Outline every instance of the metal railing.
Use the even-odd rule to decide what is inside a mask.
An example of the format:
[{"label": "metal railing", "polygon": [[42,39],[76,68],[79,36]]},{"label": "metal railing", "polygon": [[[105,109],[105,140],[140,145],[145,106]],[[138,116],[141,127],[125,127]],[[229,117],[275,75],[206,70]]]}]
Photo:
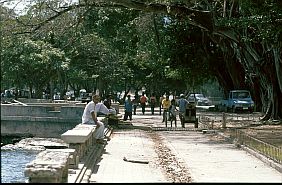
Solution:
[{"label": "metal railing", "polygon": [[206,112],[200,112],[202,113],[197,113],[197,117],[199,118],[199,122],[201,123],[200,127],[205,128],[218,128],[237,127],[243,127],[247,126],[260,124],[260,120],[262,115],[260,113],[244,114],[227,113],[223,112],[224,113]]},{"label": "metal railing", "polygon": [[277,147],[265,142],[251,136],[238,129],[234,129],[232,135],[237,139],[239,143],[248,147],[254,150],[280,164],[282,164],[282,149],[281,147]]},{"label": "metal railing", "polygon": [[219,121],[223,121],[223,119],[226,119],[226,121],[260,121],[262,115],[256,115],[260,113],[245,114],[227,113],[221,113],[201,112],[200,115],[198,115],[199,118],[204,121],[212,121],[210,120]]},{"label": "metal railing", "polygon": [[[199,117],[199,121],[201,122],[201,127],[204,128],[211,128],[213,129],[215,125],[215,121],[221,125],[218,127],[224,128],[229,127],[229,128],[233,127],[233,129],[231,129],[231,135],[232,139],[237,139],[239,143],[244,145],[248,147],[270,159],[280,164],[282,164],[282,148],[270,144],[253,137],[245,133],[236,126],[238,128],[236,128],[232,126],[232,122],[251,121],[248,124],[252,123],[253,124],[258,123],[259,125],[260,115],[248,114],[236,114],[230,113],[214,114],[207,112],[205,114],[203,111]],[[243,129],[243,128],[248,125],[246,123],[242,123],[239,127]],[[228,123],[228,125],[225,124]]]}]

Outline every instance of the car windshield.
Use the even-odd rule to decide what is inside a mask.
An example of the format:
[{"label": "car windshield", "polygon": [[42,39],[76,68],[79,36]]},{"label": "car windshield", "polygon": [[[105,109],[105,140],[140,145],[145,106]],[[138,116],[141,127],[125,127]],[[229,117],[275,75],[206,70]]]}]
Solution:
[{"label": "car windshield", "polygon": [[196,97],[200,98],[204,98],[204,95],[202,94],[195,94]]},{"label": "car windshield", "polygon": [[204,98],[206,97],[202,94],[190,94],[189,98],[194,98],[194,97],[198,99]]},{"label": "car windshield", "polygon": [[233,98],[240,98],[238,99],[243,98],[241,99],[246,98],[250,97],[250,96],[249,92],[234,92],[233,94]]}]

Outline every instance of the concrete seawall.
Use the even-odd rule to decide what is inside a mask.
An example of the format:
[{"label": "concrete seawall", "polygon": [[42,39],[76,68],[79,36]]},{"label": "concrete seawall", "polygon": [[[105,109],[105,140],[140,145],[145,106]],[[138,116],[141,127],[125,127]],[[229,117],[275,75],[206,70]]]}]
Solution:
[{"label": "concrete seawall", "polygon": [[[68,182],[73,183],[88,182],[91,174],[93,170],[93,166],[102,154],[105,146],[105,144],[97,144],[94,137],[95,131],[95,126],[80,124],[82,115],[86,104],[78,103],[77,105],[64,103],[42,103],[36,104],[32,103],[31,105],[25,104],[1,104],[1,136],[19,135],[23,136],[28,134],[28,137],[61,138],[67,143],[68,148],[59,148],[47,149],[39,153],[33,161],[26,165],[25,172],[25,176],[29,178],[29,183],[46,182],[64,183]],[[105,134],[108,138],[113,130],[108,126],[105,130]],[[103,122],[108,123],[107,119],[104,117],[99,117]],[[119,111],[118,104],[117,105],[117,112]]]},{"label": "concrete seawall", "polygon": [[[69,130],[61,135],[61,139],[68,145],[68,148],[60,149],[47,149],[39,153],[36,157],[36,159],[27,164],[24,171],[25,175],[28,179],[29,183],[70,183],[88,183],[91,175],[94,169],[94,165],[101,156],[105,147],[106,143],[102,144],[97,144],[95,137],[95,130],[96,126],[92,125],[78,124],[74,129]],[[104,134],[109,138],[113,128],[107,127]],[[107,118],[106,120],[105,117],[99,117],[100,121],[107,122]]]},{"label": "concrete seawall", "polygon": [[25,106],[14,104],[1,104],[1,136],[10,135],[14,135],[18,134],[20,135],[27,134],[32,135],[35,137],[44,137],[49,138],[51,137],[58,138],[65,132],[73,128],[81,122],[81,116],[82,116],[85,104],[74,105],[58,104],[60,103],[50,104],[52,103],[46,104],[43,103],[38,105],[29,105]]},{"label": "concrete seawall", "polygon": [[[9,104],[1,104],[1,136],[16,136],[18,135],[22,136],[26,135],[30,136],[48,138],[60,138],[62,134],[68,130],[72,129],[81,122],[81,119],[86,103],[82,103],[75,101],[68,102],[64,101],[58,103],[46,102],[40,102],[41,100],[37,100],[29,99],[34,101],[28,103],[27,98],[25,101],[21,100],[22,104],[13,103]],[[115,109],[118,114],[119,112],[119,103],[113,103],[112,105]]]}]

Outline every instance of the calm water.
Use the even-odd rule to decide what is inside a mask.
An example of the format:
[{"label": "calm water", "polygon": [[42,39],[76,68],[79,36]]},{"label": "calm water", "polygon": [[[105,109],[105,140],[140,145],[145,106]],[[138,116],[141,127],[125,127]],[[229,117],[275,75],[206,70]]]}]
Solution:
[{"label": "calm water", "polygon": [[24,171],[25,165],[35,159],[35,158],[38,153],[39,152],[30,151],[18,150],[8,151],[4,150],[6,151],[1,151],[1,183],[25,182],[27,179],[24,175]]}]

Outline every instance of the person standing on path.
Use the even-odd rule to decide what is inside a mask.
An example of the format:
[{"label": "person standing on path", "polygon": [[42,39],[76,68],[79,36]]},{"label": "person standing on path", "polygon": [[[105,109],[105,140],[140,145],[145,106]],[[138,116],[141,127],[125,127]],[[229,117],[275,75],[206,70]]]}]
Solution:
[{"label": "person standing on path", "polygon": [[175,127],[177,127],[176,110],[177,111],[178,111],[176,107],[176,103],[175,99],[172,99],[171,102],[171,104],[169,108],[169,113],[170,117],[169,115],[171,123],[171,127],[172,127],[172,123],[174,120],[175,124]]},{"label": "person standing on path", "polygon": [[171,104],[170,99],[169,101],[169,97],[170,96],[166,95],[166,98],[162,100],[163,114],[163,118],[162,122],[166,121],[165,120],[165,117],[168,115],[166,115]]},{"label": "person standing on path", "polygon": [[153,116],[154,114],[154,110],[156,103],[156,98],[154,93],[153,92],[150,98],[150,102],[151,112]]},{"label": "person standing on path", "polygon": [[161,115],[162,103],[162,102],[164,98],[162,94],[159,99],[159,115]]},{"label": "person standing on path", "polygon": [[133,105],[133,114],[136,115],[136,110],[139,103],[139,100],[137,95],[135,95],[134,98],[133,103],[132,101]]},{"label": "person standing on path", "polygon": [[147,99],[147,97],[146,97],[144,92],[142,92],[142,96],[140,98],[140,103],[142,110],[142,114],[144,115],[145,114],[145,110]]},{"label": "person standing on path", "polygon": [[128,116],[131,122],[132,119],[132,109],[133,105],[131,100],[130,97],[132,96],[128,95],[127,94],[127,99],[125,101],[125,112],[123,121],[124,120],[125,122],[128,118]]},{"label": "person standing on path", "polygon": [[184,119],[185,112],[186,110],[186,106],[188,103],[188,101],[183,97],[185,97],[184,94],[180,94],[180,99],[178,100],[179,112],[179,118],[181,122],[182,125],[183,121],[182,123],[183,120],[181,119]]},{"label": "person standing on path", "polygon": [[92,101],[89,102],[85,107],[82,117],[82,124],[95,124],[96,126],[94,133],[94,137],[95,137],[97,143],[104,143],[104,129],[105,127],[103,122],[99,121],[98,122],[97,115],[98,113],[102,113],[106,115],[107,115],[110,113],[108,108],[102,103],[100,101],[100,96],[98,95],[93,95],[92,97]]}]

